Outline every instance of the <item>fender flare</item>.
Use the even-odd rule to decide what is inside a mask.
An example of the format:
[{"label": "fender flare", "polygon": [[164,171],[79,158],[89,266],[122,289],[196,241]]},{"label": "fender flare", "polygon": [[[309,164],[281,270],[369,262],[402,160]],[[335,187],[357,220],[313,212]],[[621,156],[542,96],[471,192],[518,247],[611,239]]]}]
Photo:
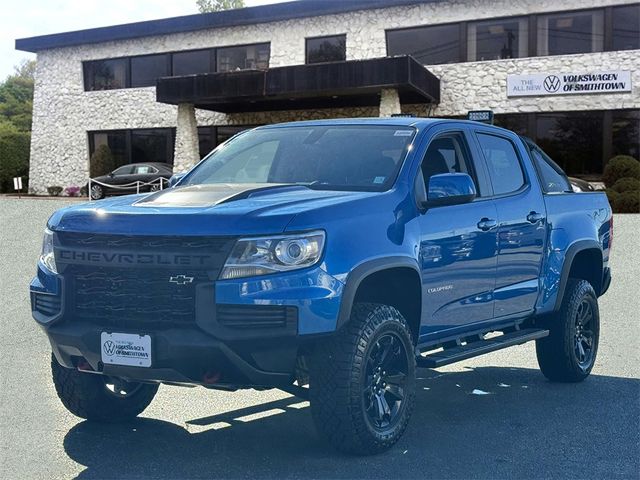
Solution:
[{"label": "fender flare", "polygon": [[420,271],[415,259],[407,256],[391,256],[369,260],[360,264],[349,273],[346,280],[336,325],[336,331],[338,330],[349,321],[355,297],[358,289],[363,280],[375,273],[394,268],[410,268],[414,270],[420,278]]},{"label": "fender flare", "polygon": [[[594,240],[579,240],[570,245],[565,254],[557,295],[553,311],[558,312],[561,306],[570,272],[575,256],[582,251],[595,249],[602,252],[602,249],[600,244]],[[596,290],[596,294],[600,295],[600,292]],[[593,289],[597,289],[595,285]]]}]

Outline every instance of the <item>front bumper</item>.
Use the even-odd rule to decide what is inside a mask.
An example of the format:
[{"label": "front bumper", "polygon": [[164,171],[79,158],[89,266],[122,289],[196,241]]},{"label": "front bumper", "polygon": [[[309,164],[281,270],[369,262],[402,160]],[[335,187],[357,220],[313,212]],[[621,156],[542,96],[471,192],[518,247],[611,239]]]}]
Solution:
[{"label": "front bumper", "polygon": [[154,332],[120,332],[150,334],[152,341],[152,368],[145,368],[103,364],[101,360],[100,344],[101,328],[89,325],[80,325],[72,323],[62,323],[45,329],[57,361],[65,367],[89,370],[84,362],[89,363],[91,371],[134,381],[144,381],[191,385],[239,387],[274,387],[291,385],[299,346],[296,336],[263,343],[258,346],[253,342],[226,343],[213,338],[197,329],[170,329]]},{"label": "front bumper", "polygon": [[[203,286],[197,297],[195,321],[160,325],[129,322],[125,317],[117,325],[103,324],[99,321],[75,318],[70,297],[73,293],[65,280],[65,275],[55,275],[39,264],[38,274],[30,284],[33,317],[48,335],[55,357],[66,368],[86,367],[87,363],[94,372],[135,380],[180,384],[239,387],[274,387],[290,385],[293,380],[298,352],[319,334],[334,332],[339,309],[343,284],[318,268],[261,278],[214,282]],[[102,332],[150,335],[152,342],[152,368],[105,365],[101,362],[100,337]]]}]

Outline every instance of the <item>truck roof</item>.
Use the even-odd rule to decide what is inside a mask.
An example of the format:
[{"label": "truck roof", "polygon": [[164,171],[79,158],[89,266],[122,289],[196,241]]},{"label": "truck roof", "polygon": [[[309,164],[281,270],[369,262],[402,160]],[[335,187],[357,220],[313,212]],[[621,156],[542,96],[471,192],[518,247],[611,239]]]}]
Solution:
[{"label": "truck roof", "polygon": [[499,127],[478,122],[460,119],[453,119],[417,117],[358,117],[356,118],[326,119],[322,120],[313,120],[289,122],[263,126],[256,128],[275,128],[289,126],[303,126],[342,125],[379,125],[400,126],[422,128],[433,125],[437,123],[466,123],[480,125],[487,127],[500,128]]}]

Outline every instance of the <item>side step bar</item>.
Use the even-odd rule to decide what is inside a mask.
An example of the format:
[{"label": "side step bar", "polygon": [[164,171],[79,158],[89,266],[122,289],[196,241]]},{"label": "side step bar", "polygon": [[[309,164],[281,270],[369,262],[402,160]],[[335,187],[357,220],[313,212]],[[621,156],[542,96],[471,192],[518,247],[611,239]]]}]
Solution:
[{"label": "side step bar", "polygon": [[516,330],[490,339],[477,341],[445,349],[426,356],[419,355],[416,360],[419,367],[428,368],[435,368],[440,367],[512,346],[517,345],[548,336],[550,330],[530,328],[531,329]]}]

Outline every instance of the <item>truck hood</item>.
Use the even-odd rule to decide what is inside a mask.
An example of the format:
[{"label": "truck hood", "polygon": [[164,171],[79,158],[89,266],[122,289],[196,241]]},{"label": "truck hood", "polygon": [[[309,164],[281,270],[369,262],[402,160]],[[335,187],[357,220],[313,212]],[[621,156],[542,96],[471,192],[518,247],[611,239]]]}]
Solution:
[{"label": "truck hood", "polygon": [[375,192],[356,192],[317,190],[305,186],[252,184],[217,184],[180,187],[145,195],[131,195],[72,206],[56,211],[49,221],[49,228],[58,231],[122,234],[157,235],[213,235],[230,236],[281,233],[298,213],[332,205],[338,205],[375,195]]}]

